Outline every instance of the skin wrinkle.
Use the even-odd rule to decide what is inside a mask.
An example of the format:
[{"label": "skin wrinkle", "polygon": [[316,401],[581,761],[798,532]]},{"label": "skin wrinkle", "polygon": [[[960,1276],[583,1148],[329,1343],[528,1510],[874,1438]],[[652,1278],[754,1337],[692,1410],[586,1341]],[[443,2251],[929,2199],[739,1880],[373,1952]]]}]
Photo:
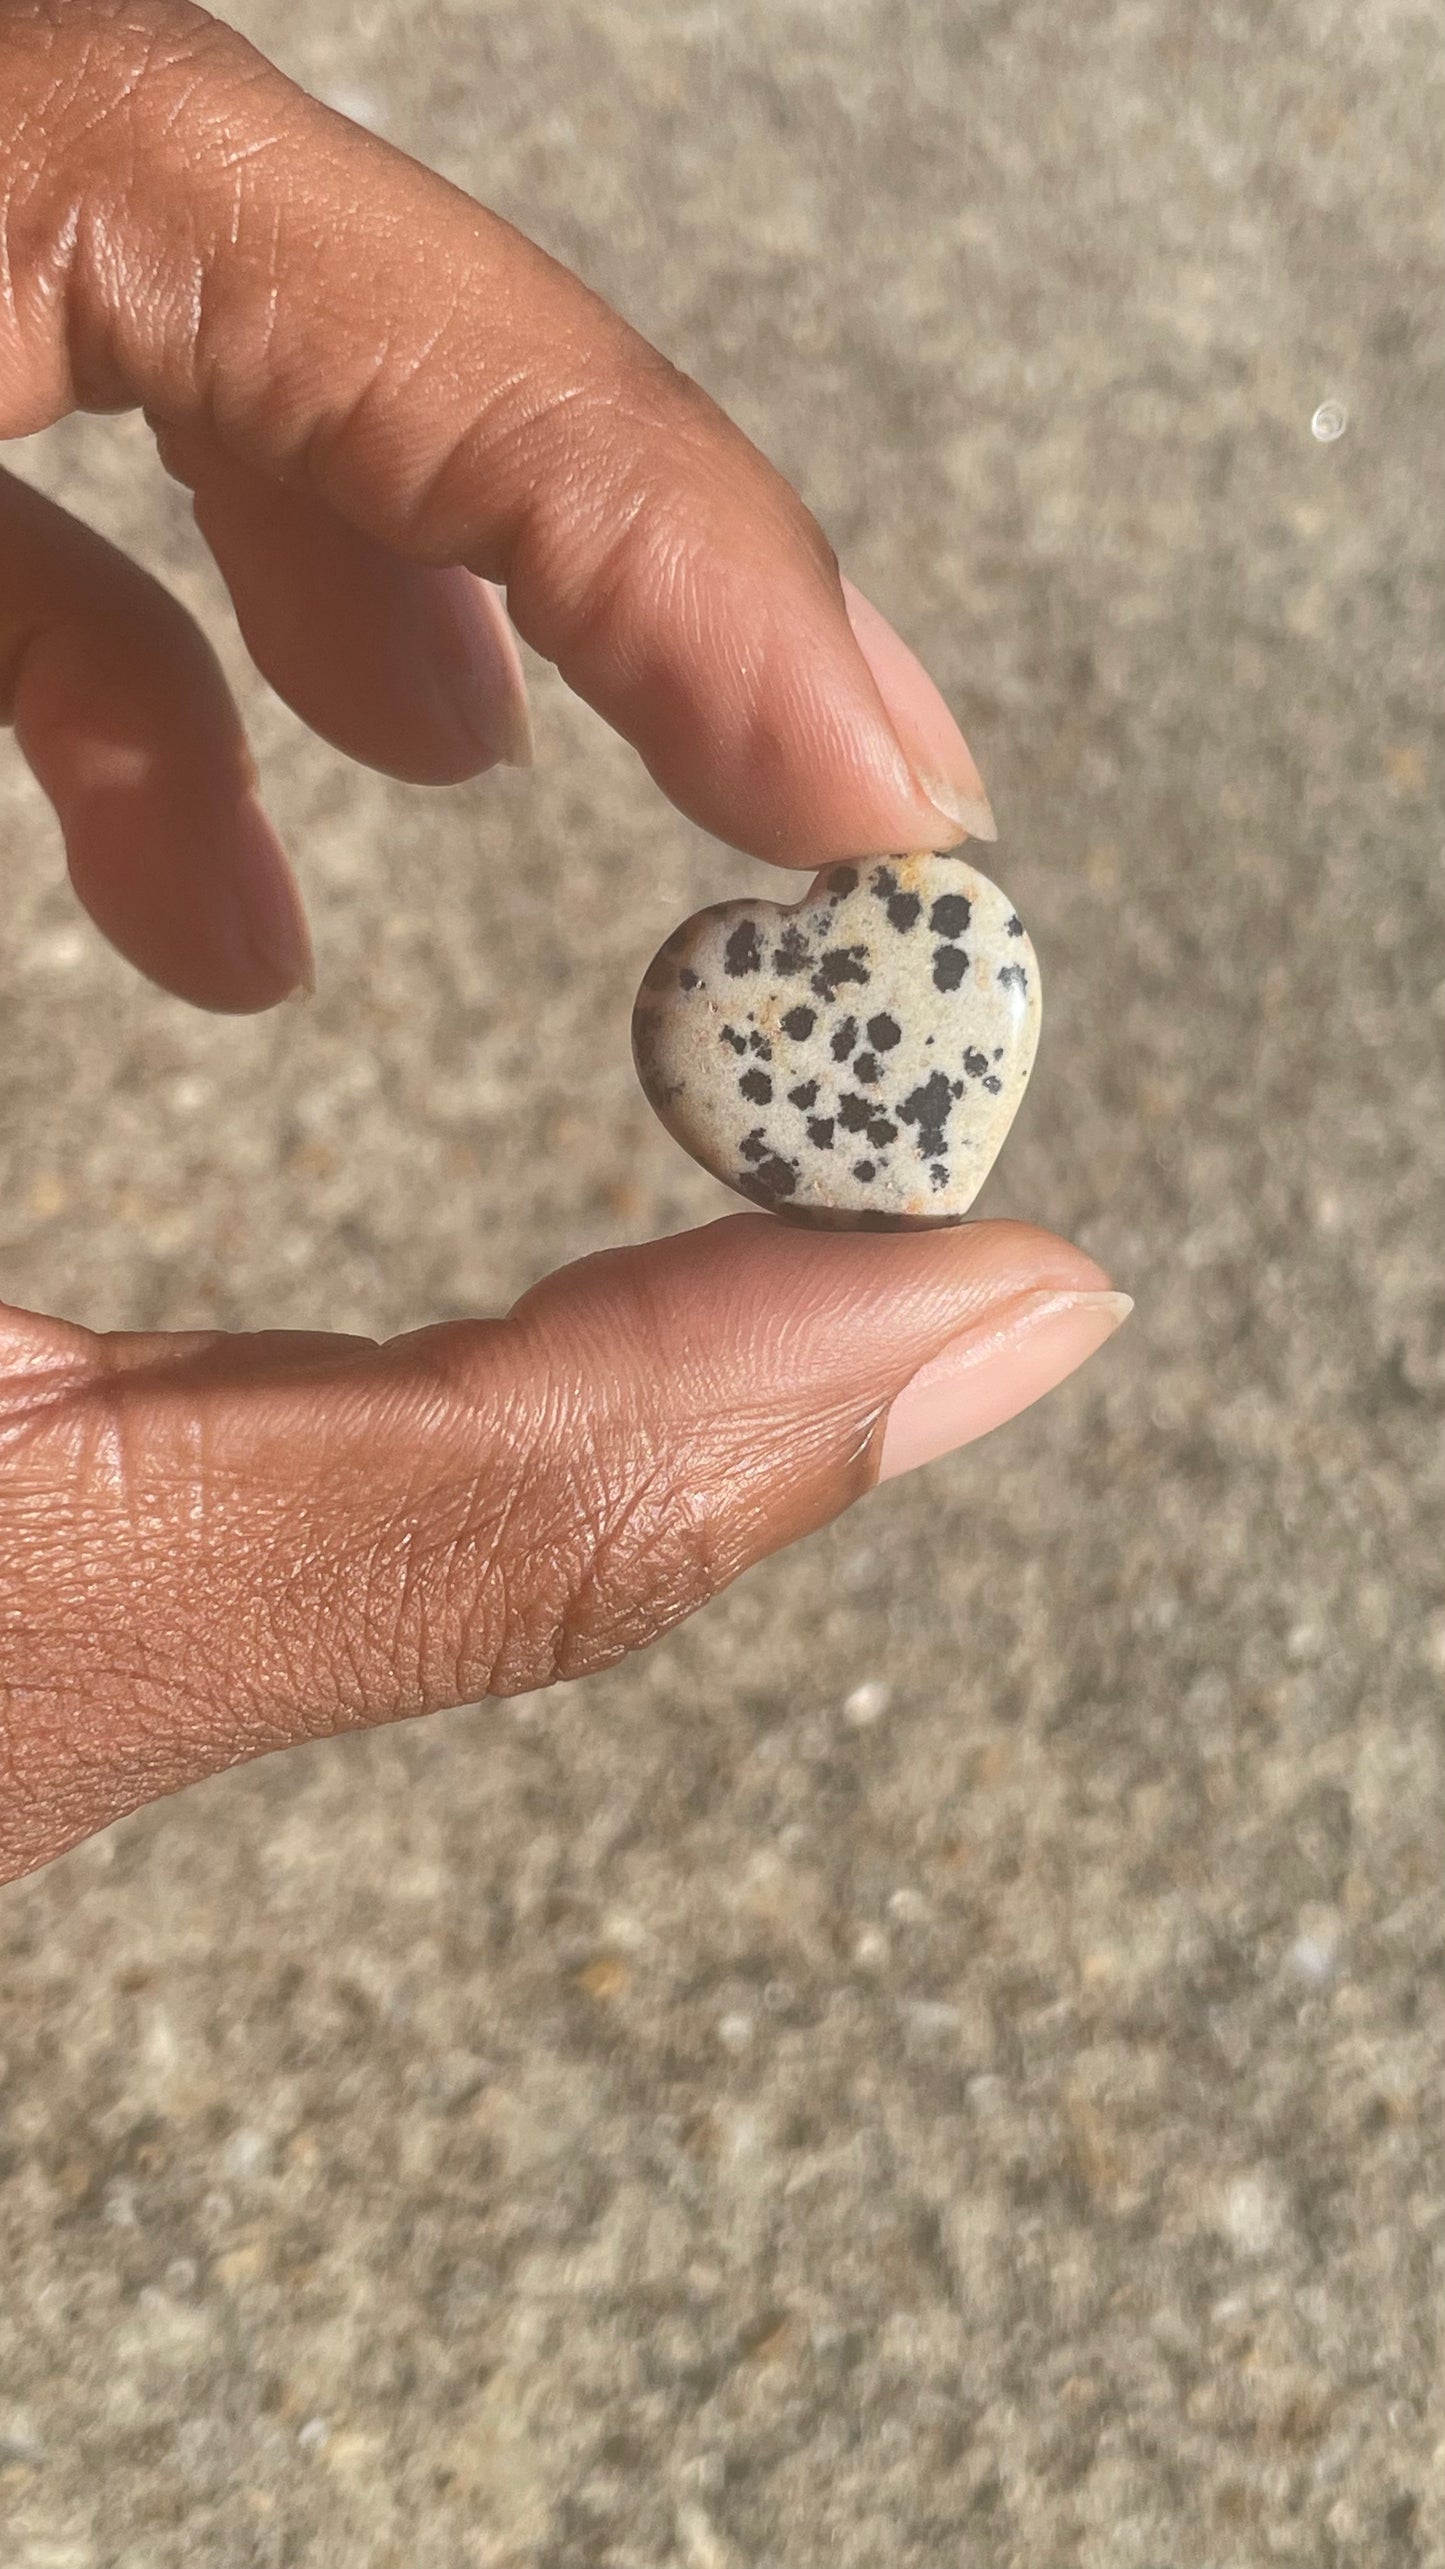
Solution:
[{"label": "skin wrinkle", "polygon": [[77,1387],[72,1377],[58,1371],[54,1379],[36,1390],[33,1376],[26,1376],[23,1399],[13,1398],[7,1383],[0,1383],[0,1461],[9,1475],[26,1456],[30,1448],[43,1448],[44,1440],[53,1433],[57,1413],[76,1398]]},{"label": "skin wrinkle", "polygon": [[571,1475],[557,1470],[558,1455],[572,1451],[560,1437],[558,1384],[544,1376],[529,1387],[524,1374],[502,1419],[494,1425],[485,1482],[474,1466],[458,1494],[459,1521],[454,1528],[438,1527],[431,1549],[424,1600],[440,1588],[435,1626],[446,1637],[440,1651],[424,1662],[428,1683],[444,1683],[453,1701],[506,1690],[501,1674],[512,1666],[516,1619],[511,1602],[510,1561],[516,1560],[530,1593],[543,1600],[551,1593],[553,1557],[566,1556],[573,1513]]},{"label": "skin wrinkle", "polygon": [[[635,680],[644,673],[625,643],[619,607],[627,594],[619,573],[634,561],[638,525],[655,502],[635,459],[655,428],[620,384],[607,383],[531,402],[525,416],[503,428],[494,402],[485,420],[467,431],[446,465],[476,479],[476,467],[466,464],[466,445],[473,443],[506,474],[509,445],[519,458],[511,468],[517,494],[502,528],[481,548],[463,538],[450,549],[480,576],[505,576],[511,618],[524,639],[575,683],[604,632],[618,671]],[[543,470],[523,471],[519,459],[528,452],[547,459]],[[579,444],[574,413],[585,409],[589,433]]]},{"label": "skin wrinkle", "polygon": [[[573,1673],[617,1655],[610,1633],[621,1611],[654,1632],[664,1607],[653,1580],[639,1577],[645,1548],[631,1538],[631,1528],[658,1514],[658,1492],[667,1476],[662,1460],[643,1467],[637,1455],[635,1405],[624,1419],[590,1416],[578,1393],[565,1393],[552,1371],[542,1376],[544,1411],[504,1441],[517,1457],[501,1504],[488,1495],[484,1562],[475,1560],[478,1529],[470,1529],[465,1541],[467,1589],[481,1607],[495,1590],[501,1598],[486,1649],[491,1684],[498,1665],[525,1665],[533,1682],[545,1683],[565,1668]],[[509,1605],[508,1558],[525,1563],[531,1600],[522,1629]],[[474,1637],[464,1629],[458,1653],[463,1683],[470,1692],[479,1674]],[[463,1548],[452,1534],[442,1549],[454,1585]],[[623,1608],[613,1601],[630,1587],[634,1601]],[[612,1494],[624,1486],[620,1515]],[[629,1489],[640,1468],[645,1481]]]},{"label": "skin wrinkle", "polygon": [[[3,170],[3,224],[5,263],[5,305],[11,348],[0,347],[0,366],[10,377],[0,409],[0,437],[7,439],[41,432],[73,408],[75,388],[68,359],[76,320],[70,309],[82,215],[81,194],[77,188],[40,231],[38,254],[27,257],[16,245],[19,209],[42,194],[38,173],[28,190],[23,184],[20,167],[11,165],[8,148],[0,148],[0,166]],[[42,327],[32,328],[37,312]]]},{"label": "skin wrinkle", "polygon": [[[352,451],[389,453],[387,537],[415,560],[435,566],[461,559],[462,546],[427,539],[424,518],[407,492],[410,479],[425,493],[454,466],[459,451],[471,442],[490,452],[490,403],[480,379],[466,419],[439,458],[422,458],[415,467],[408,451],[404,396],[425,371],[423,364],[396,367],[394,338],[388,335],[353,359],[354,380],[342,390],[321,394],[301,351],[290,351],[284,368],[277,353],[286,345],[280,279],[287,269],[283,214],[275,213],[272,244],[259,264],[270,279],[259,343],[243,371],[265,405],[271,447],[276,449],[275,423],[288,407],[280,387],[288,374],[294,386],[289,400],[302,432],[278,457],[287,475],[335,504],[350,518],[349,487],[356,477],[346,469]],[[236,319],[230,297],[218,291],[211,300],[222,307],[197,333],[197,376],[205,386],[206,420],[223,440],[242,421],[237,405]],[[380,431],[368,438],[367,425],[372,410],[380,410]],[[220,351],[213,366],[204,353],[212,342]],[[368,487],[378,479],[374,471],[361,476]]]},{"label": "skin wrinkle", "polygon": [[[691,474],[682,488],[676,458],[689,443],[689,426],[707,398],[669,366],[652,379],[630,367],[623,375],[553,390],[500,432],[495,404],[485,424],[487,452],[505,459],[509,436],[520,453],[547,452],[551,469],[519,477],[528,505],[519,511],[508,593],[518,631],[568,677],[582,671],[596,633],[607,632],[615,659],[638,682],[649,673],[647,660],[629,652],[619,636],[621,604],[637,617],[626,573],[637,559],[666,562],[675,546],[694,543],[705,560],[711,550],[700,484]],[[564,652],[537,616],[532,590],[565,614],[573,640]],[[665,487],[638,465],[662,440],[668,459]],[[651,517],[665,541],[638,542],[638,527]],[[578,438],[573,411],[583,415],[587,434]],[[469,554],[469,567],[482,572],[485,564]]]},{"label": "skin wrinkle", "polygon": [[[472,1692],[471,1676],[487,1677],[483,1663],[493,1645],[479,1646],[468,1630],[457,1643],[436,1650],[426,1641],[427,1628],[456,1628],[446,1591],[459,1584],[472,1601],[470,1622],[496,1620],[490,1599],[514,1524],[523,1509],[525,1449],[515,1421],[499,1411],[494,1393],[467,1404],[437,1364],[438,1350],[427,1349],[424,1361],[443,1395],[438,1399],[410,1387],[406,1404],[419,1458],[429,1455],[429,1468],[419,1474],[409,1522],[395,1528],[401,1497],[389,1508],[387,1528],[374,1536],[362,1585],[365,1615],[385,1628],[384,1665],[418,1665],[420,1694],[435,1699],[464,1660],[471,1675],[451,1698]],[[438,1469],[436,1439],[488,1455],[485,1473],[472,1461],[453,1476]],[[400,1647],[400,1637],[415,1632],[417,1644]],[[440,1612],[432,1604],[439,1583],[444,1593]]]},{"label": "skin wrinkle", "polygon": [[[166,107],[162,104],[159,137],[137,140],[136,121],[138,102],[150,113],[152,98],[169,70],[202,51],[215,52],[219,28],[185,7],[185,0],[166,0],[162,9],[132,27],[140,39],[139,49],[116,46],[116,34],[126,32],[116,16],[100,31],[82,21],[71,95],[60,118],[53,118],[53,94],[36,118],[49,144],[44,161],[61,169],[91,172],[104,167],[101,140],[113,131],[131,150],[121,176],[121,198],[131,193],[137,170],[149,167],[154,140],[166,138]],[[68,11],[56,16],[57,43],[63,55],[75,32]],[[94,178],[76,190],[77,213],[86,196],[93,201]],[[187,100],[202,93],[204,83],[198,79],[185,94]],[[77,126],[71,111],[77,101],[85,105]]]},{"label": "skin wrinkle", "polygon": [[[414,1698],[418,1708],[444,1691],[451,1701],[489,1692],[498,1618],[496,1592],[505,1555],[509,1510],[490,1501],[482,1517],[474,1504],[455,1530],[438,1521],[433,1510],[406,1532],[398,1546],[389,1528],[379,1536],[362,1592],[366,1622],[379,1635],[378,1667],[415,1669]],[[375,1695],[374,1668],[361,1695]]]},{"label": "skin wrinkle", "polygon": [[619,1501],[601,1502],[589,1526],[581,1564],[569,1579],[549,1655],[560,1674],[586,1674],[593,1651],[620,1639],[619,1656],[644,1639],[650,1641],[712,1593],[706,1513],[690,1493],[679,1490],[677,1458],[658,1457],[641,1469],[631,1462],[632,1486]]},{"label": "skin wrinkle", "polygon": [[[480,559],[471,559],[466,541],[432,537],[425,532],[444,484],[453,476],[475,485],[478,467],[467,459],[472,449],[489,454],[495,451],[491,414],[460,429],[453,443],[427,462],[424,471],[409,474],[405,459],[405,434],[390,478],[399,493],[409,484],[397,531],[412,558],[436,568],[466,566],[482,578],[494,575],[485,565],[501,551],[509,560],[516,544],[515,519],[508,522],[505,533],[493,536]],[[307,445],[304,460],[306,473],[323,489],[327,487],[326,449],[358,440],[369,407],[394,400],[398,387],[378,372],[360,391],[344,422],[327,428],[326,447]],[[383,412],[383,434],[376,442],[382,444],[395,435],[391,419]],[[409,371],[418,377],[424,369],[419,362]]]},{"label": "skin wrinkle", "polygon": [[[225,1704],[192,1674],[193,1652],[169,1653],[172,1665],[163,1664],[154,1635],[173,1635],[179,1598],[166,1545],[157,1528],[133,1527],[129,1552],[121,1555],[111,1510],[75,1505],[73,1496],[49,1504],[45,1540],[30,1539],[4,1580],[5,1595],[18,1606],[0,1645],[4,1663],[0,1703],[13,1706],[27,1690],[44,1687],[54,1708],[50,1725],[41,1717],[41,1733],[63,1721],[66,1762],[85,1758],[99,1771],[112,1757],[108,1707],[124,1703],[126,1741],[143,1749],[152,1734],[170,1743],[172,1759],[178,1738],[196,1746],[224,1726]],[[48,1689],[37,1649],[47,1651],[54,1666]]]}]

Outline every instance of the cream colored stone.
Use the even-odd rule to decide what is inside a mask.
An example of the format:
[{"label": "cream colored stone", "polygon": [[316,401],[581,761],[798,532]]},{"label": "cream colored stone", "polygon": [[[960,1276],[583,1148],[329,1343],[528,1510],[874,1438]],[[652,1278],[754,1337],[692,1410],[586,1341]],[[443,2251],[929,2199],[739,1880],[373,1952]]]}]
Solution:
[{"label": "cream colored stone", "polygon": [[836,865],[819,874],[798,904],[734,901],[698,912],[668,938],[645,976],[633,1017],[634,1056],[646,1094],[670,1132],[714,1175],[756,1203],[796,1221],[833,1226],[905,1228],[959,1221],[978,1193],[1014,1118],[1032,1066],[1040,1023],[1040,975],[1031,944],[1009,900],[961,855],[915,854]]}]

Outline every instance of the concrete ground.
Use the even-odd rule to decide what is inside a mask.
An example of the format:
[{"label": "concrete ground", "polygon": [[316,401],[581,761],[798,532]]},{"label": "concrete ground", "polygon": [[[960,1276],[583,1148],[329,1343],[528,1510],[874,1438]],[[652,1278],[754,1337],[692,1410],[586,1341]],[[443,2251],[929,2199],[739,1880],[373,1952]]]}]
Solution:
[{"label": "concrete ground", "polygon": [[[641,1662],[583,1686],[265,1762],[135,1819],[0,1900],[0,2565],[32,2569],[1324,2569],[1445,2563],[1445,2085],[1445,1667],[1441,761],[1442,51],[1433,0],[733,0],[247,4],[238,17],[293,72],[518,219],[703,379],[802,485],[855,574],[916,642],[964,718],[1001,816],[996,868],[1031,922],[1049,991],[1034,1090],[983,1209],[1026,1212],[1080,1238],[1139,1299],[1126,1333],[1054,1401],[769,1565]],[[73,910],[47,811],[12,751],[4,763],[4,1290],[99,1323],[404,1325],[499,1304],[560,1257],[706,1216],[720,1199],[649,1120],[626,1053],[633,982],[666,927],[701,898],[768,878],[679,822],[601,726],[540,674],[536,774],[426,794],[346,766],[248,678],[187,515],[134,421],[86,421],[19,451],[18,466],[130,545],[202,611],[228,658],[317,922],[319,1000],[260,1022],[205,1021],[137,982]],[[1310,434],[1325,399],[1349,408],[1335,443]]]}]

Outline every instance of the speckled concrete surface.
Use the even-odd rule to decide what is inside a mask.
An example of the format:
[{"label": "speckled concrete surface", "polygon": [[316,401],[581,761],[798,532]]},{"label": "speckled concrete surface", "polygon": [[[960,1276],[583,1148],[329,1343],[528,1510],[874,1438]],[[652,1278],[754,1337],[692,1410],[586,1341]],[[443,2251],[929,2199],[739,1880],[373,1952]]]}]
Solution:
[{"label": "speckled concrete surface", "polygon": [[[256,0],[243,23],[290,67],[522,221],[699,374],[804,486],[858,578],[916,641],[965,718],[1001,819],[994,870],[1030,921],[1050,993],[1032,1093],[981,1209],[1026,1211],[1080,1237],[1139,1299],[1123,1337],[1052,1403],[770,1565],[640,1664],[580,1688],[267,1762],[130,1822],[0,1901],[0,2563],[36,2569],[1239,2569],[1445,2563],[1442,1689],[1445,1685],[1441,763],[1442,49],[1427,1],[754,0],[665,11],[641,0],[291,8]],[[543,679],[536,775],[427,795],[345,767],[247,679],[187,520],[133,423],[89,421],[23,452],[20,466],[137,548],[219,634],[315,908],[321,996],[262,1024],[205,1022],[135,982],[70,909],[41,799],[5,761],[4,1273],[10,1294],[99,1321],[401,1325],[498,1302],[559,1256],[705,1215],[722,1197],[651,1123],[627,1059],[635,976],[684,910],[772,878],[709,847],[645,791],[632,757]],[[1333,445],[1309,434],[1327,397],[1351,414]]]}]

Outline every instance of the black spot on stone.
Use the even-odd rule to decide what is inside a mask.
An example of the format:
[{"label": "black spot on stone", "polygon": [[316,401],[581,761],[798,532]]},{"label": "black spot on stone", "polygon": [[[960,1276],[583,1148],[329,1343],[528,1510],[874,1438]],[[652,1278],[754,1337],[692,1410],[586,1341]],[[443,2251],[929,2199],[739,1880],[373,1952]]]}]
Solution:
[{"label": "black spot on stone", "polygon": [[996,1063],[1003,1058],[1003,1047],[995,1047],[993,1054],[993,1058]]},{"label": "black spot on stone", "polygon": [[873,1108],[869,1100],[855,1092],[844,1092],[839,1098],[838,1117],[846,1132],[863,1132],[873,1116]]},{"label": "black spot on stone", "polygon": [[742,977],[761,968],[762,954],[756,925],[749,921],[740,923],[730,934],[725,945],[725,970],[730,977]]},{"label": "black spot on stone", "polygon": [[699,986],[700,977],[691,967],[683,967],[678,974],[678,986],[685,991],[690,991]]},{"label": "black spot on stone", "polygon": [[988,1057],[974,1047],[967,1047],[963,1059],[963,1069],[971,1078],[982,1078],[988,1069]]},{"label": "black spot on stone", "polygon": [[1006,923],[1006,933],[1011,937],[1021,937],[1024,933],[1023,924],[1020,918],[1014,913]]},{"label": "black spot on stone", "polygon": [[962,1080],[956,1080],[950,1083],[950,1093],[955,1100],[962,1096],[964,1084]]},{"label": "black spot on stone", "polygon": [[806,1128],[808,1139],[819,1150],[832,1150],[836,1122],[830,1118],[813,1118],[808,1121]]},{"label": "black spot on stone", "polygon": [[739,1055],[745,1054],[747,1049],[747,1039],[741,1032],[728,1025],[724,1025],[720,1034],[720,1040],[731,1047],[734,1052]]},{"label": "black spot on stone", "polygon": [[772,1045],[760,1031],[754,1031],[749,1038],[749,1048],[756,1057],[765,1062],[772,1062]]},{"label": "black spot on stone", "polygon": [[846,1060],[853,1048],[857,1033],[857,1020],[850,1016],[844,1019],[834,1032],[830,1040],[830,1049],[834,1060],[840,1062]]},{"label": "black spot on stone", "polygon": [[752,1068],[739,1079],[739,1093],[752,1102],[764,1106],[772,1100],[773,1086],[770,1077],[762,1069]]},{"label": "black spot on stone", "polygon": [[858,873],[856,868],[844,865],[833,868],[827,876],[828,889],[837,897],[845,897],[857,889]]},{"label": "black spot on stone", "polygon": [[816,1024],[816,1012],[805,1006],[799,1005],[789,1010],[782,1020],[782,1030],[792,1041],[805,1041],[812,1033]]},{"label": "black spot on stone", "polygon": [[774,1155],[761,1162],[752,1175],[745,1175],[739,1180],[740,1190],[752,1199],[767,1206],[793,1194],[796,1190],[798,1179],[797,1169],[793,1163]]},{"label": "black spot on stone", "polygon": [[739,1147],[741,1157],[750,1162],[760,1162],[768,1156],[768,1147],[763,1134],[763,1129],[759,1127],[752,1130],[744,1139]]},{"label": "black spot on stone", "polygon": [[929,1167],[930,1182],[934,1191],[940,1191],[946,1187],[948,1175],[946,1165],[940,1161],[933,1161]]},{"label": "black spot on stone", "polygon": [[867,1127],[867,1138],[871,1146],[880,1149],[885,1148],[897,1138],[897,1126],[886,1118],[881,1117],[871,1120]]},{"label": "black spot on stone", "polygon": [[861,1183],[868,1184],[873,1182],[877,1173],[875,1164],[866,1158],[853,1165],[852,1176]]},{"label": "black spot on stone", "polygon": [[858,1055],[852,1067],[855,1078],[862,1084],[873,1085],[880,1081],[882,1074],[875,1056],[870,1051],[864,1051]]},{"label": "black spot on stone", "polygon": [[997,1095],[1001,1093],[1003,1083],[996,1074],[990,1073],[983,1078],[982,1085],[989,1094]]},{"label": "black spot on stone", "polygon": [[933,960],[933,982],[942,993],[954,991],[962,984],[968,969],[969,957],[963,948],[945,945],[936,949]]},{"label": "black spot on stone", "polygon": [[897,876],[889,866],[884,865],[877,868],[870,879],[870,890],[875,898],[884,902],[897,890]]},{"label": "black spot on stone", "polygon": [[900,933],[908,933],[917,923],[922,913],[922,902],[915,893],[903,892],[889,899],[887,906],[887,915],[892,926]]},{"label": "black spot on stone", "polygon": [[784,977],[793,977],[806,970],[809,959],[809,950],[806,938],[798,925],[789,925],[783,932],[772,958],[774,970]]},{"label": "black spot on stone", "polygon": [[852,983],[866,985],[871,977],[866,958],[866,946],[856,945],[829,949],[823,954],[809,986],[819,998],[832,1001],[841,985]]},{"label": "black spot on stone", "polygon": [[901,1029],[895,1020],[887,1014],[878,1014],[867,1021],[866,1031],[870,1042],[877,1052],[892,1050],[901,1040]]},{"label": "black spot on stone", "polygon": [[971,901],[961,894],[943,895],[935,901],[930,912],[929,927],[934,934],[952,940],[961,937],[967,929],[971,918]]},{"label": "black spot on stone", "polygon": [[997,975],[998,984],[1005,987],[1011,986],[1016,987],[1021,995],[1027,995],[1028,983],[1026,969],[1020,964],[1009,964],[999,968]]},{"label": "black spot on stone", "polygon": [[942,1072],[935,1071],[908,1095],[897,1110],[900,1120],[917,1128],[917,1145],[921,1158],[930,1159],[941,1157],[944,1151],[944,1131],[954,1103],[950,1084]]},{"label": "black spot on stone", "polygon": [[788,1101],[801,1110],[809,1109],[815,1102],[818,1094],[818,1082],[814,1079],[799,1084],[788,1091]]}]

